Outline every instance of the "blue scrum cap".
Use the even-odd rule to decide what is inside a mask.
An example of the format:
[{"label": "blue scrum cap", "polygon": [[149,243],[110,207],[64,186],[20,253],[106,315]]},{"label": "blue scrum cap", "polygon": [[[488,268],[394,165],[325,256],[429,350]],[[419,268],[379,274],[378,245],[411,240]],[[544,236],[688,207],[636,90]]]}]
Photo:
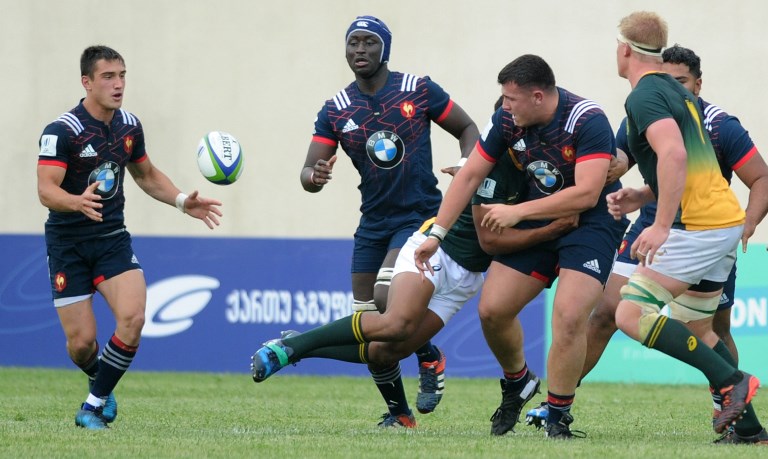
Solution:
[{"label": "blue scrum cap", "polygon": [[365,31],[376,35],[381,41],[383,45],[382,46],[381,63],[386,63],[389,59],[392,35],[391,32],[384,22],[377,18],[372,16],[364,15],[366,16],[358,16],[349,27],[345,36],[345,41],[348,41],[350,35],[356,31]]}]

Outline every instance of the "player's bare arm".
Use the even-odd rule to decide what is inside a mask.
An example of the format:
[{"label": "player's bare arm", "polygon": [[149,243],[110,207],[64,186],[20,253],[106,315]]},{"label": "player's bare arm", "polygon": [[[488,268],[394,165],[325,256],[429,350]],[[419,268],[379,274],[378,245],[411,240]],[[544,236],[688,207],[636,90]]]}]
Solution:
[{"label": "player's bare arm", "polygon": [[475,123],[469,116],[458,104],[454,103],[448,116],[443,120],[439,124],[442,128],[459,140],[461,153],[461,157],[467,158],[472,151],[479,136],[479,131]]},{"label": "player's bare arm", "polygon": [[739,178],[750,190],[746,211],[746,216],[742,238],[742,251],[746,252],[748,240],[754,233],[758,224],[763,220],[768,212],[768,167],[762,157],[758,152],[739,168],[734,171]]},{"label": "player's bare arm", "polygon": [[657,170],[658,186],[657,207],[657,212],[654,223],[640,234],[632,246],[631,253],[632,258],[638,255],[648,264],[652,263],[655,253],[666,240],[680,205],[686,181],[686,167],[687,155],[681,132],[676,122],[671,118],[666,118],[653,123],[646,129],[646,137],[650,145],[658,157]]},{"label": "player's bare arm", "polygon": [[525,220],[546,220],[575,215],[594,207],[597,203],[605,183],[610,162],[608,158],[595,158],[577,164],[575,170],[575,185],[543,198],[514,205],[496,204],[484,205],[488,210],[481,224],[493,231],[499,231],[503,228],[511,227]]},{"label": "player's bare arm", "polygon": [[41,204],[52,210],[62,212],[80,212],[90,219],[98,222],[102,222],[102,215],[100,210],[103,206],[101,203],[101,197],[95,191],[100,182],[95,182],[88,186],[81,195],[72,195],[60,187],[66,173],[66,169],[56,166],[39,165],[37,168],[38,184],[38,194]]},{"label": "player's bare arm", "polygon": [[[495,164],[483,158],[476,148],[474,148],[465,165],[461,168],[452,181],[446,193],[437,215],[435,225],[449,230],[468,203],[482,181],[486,177]],[[429,238],[414,252],[415,264],[422,274],[427,271],[433,273],[431,265],[427,261],[437,250],[439,242],[433,238]]]},{"label": "player's bare arm", "polygon": [[639,209],[643,206],[655,200],[655,196],[648,185],[638,189],[634,188],[623,188],[606,196],[608,211],[618,222],[623,216]]},{"label": "player's bare arm", "polygon": [[[152,164],[148,158],[140,163],[128,163],[127,168],[137,185],[147,194],[157,200],[175,207],[177,197],[181,192],[164,173]],[[219,207],[223,204],[217,200],[201,197],[196,189],[183,200],[183,211],[193,217],[201,220],[211,229],[220,224],[218,217],[223,215]]]},{"label": "player's bare arm", "polygon": [[307,154],[305,162],[300,175],[300,179],[302,186],[306,191],[314,193],[320,191],[324,185],[328,183],[332,178],[332,169],[337,159],[336,152],[336,148],[329,145],[318,142],[311,142]]},{"label": "player's bare arm", "polygon": [[619,180],[629,169],[629,162],[626,153],[622,150],[617,148],[617,155],[611,158],[610,164],[606,181],[606,184],[610,184]]},{"label": "player's bare arm", "polygon": [[556,239],[578,227],[579,214],[557,219],[544,227],[532,229],[523,229],[507,228],[500,232],[494,232],[480,225],[487,209],[480,205],[473,205],[473,218],[481,247],[486,253],[493,255],[511,253],[531,247],[540,243]]}]

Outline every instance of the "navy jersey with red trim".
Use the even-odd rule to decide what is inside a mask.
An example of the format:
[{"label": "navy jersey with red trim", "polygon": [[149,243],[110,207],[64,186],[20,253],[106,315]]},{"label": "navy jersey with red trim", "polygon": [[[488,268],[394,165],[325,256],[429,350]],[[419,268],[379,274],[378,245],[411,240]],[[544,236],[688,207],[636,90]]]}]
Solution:
[{"label": "navy jersey with red trim", "polygon": [[143,130],[140,122],[133,114],[121,109],[116,111],[109,125],[92,117],[80,101],[79,105],[60,116],[45,128],[39,142],[40,146],[38,165],[58,166],[67,169],[60,188],[71,194],[80,195],[95,181],[101,182],[95,192],[101,196],[103,222],[93,221],[80,212],[61,212],[50,210],[45,229],[47,240],[82,240],[110,233],[124,227],[124,202],[123,183],[126,172],[125,166],[129,162],[141,162],[147,158],[145,148]]},{"label": "navy jersey with red trim", "polygon": [[[741,124],[738,118],[729,114],[716,105],[709,103],[699,97],[698,101],[704,115],[704,125],[708,133],[717,158],[722,175],[730,184],[733,176],[733,171],[737,170],[758,152],[756,147],[748,132]],[[626,118],[622,122],[616,135],[617,147],[626,152],[630,161],[630,165],[634,164],[634,158],[628,148]],[[650,224],[654,219],[656,211],[656,202],[643,206],[638,220],[642,219]]]},{"label": "navy jersey with red trim", "polygon": [[373,96],[363,94],[355,81],[326,102],[315,122],[313,141],[341,147],[351,159],[360,176],[361,210],[364,219],[384,223],[393,229],[406,221],[423,220],[435,214],[442,198],[433,169],[430,134],[431,121],[439,121],[445,118],[453,106],[449,96],[442,88],[427,77],[422,78],[398,72],[390,72],[385,86]]},{"label": "navy jersey with red trim", "polygon": [[[562,88],[558,88],[559,100],[554,118],[548,125],[522,128],[515,125],[513,116],[501,108],[495,112],[478,141],[478,150],[488,160],[494,162],[511,147],[528,176],[527,200],[539,199],[575,185],[575,167],[578,162],[599,158],[609,159],[615,155],[615,139],[609,122],[601,107],[594,101],[580,97]],[[608,216],[605,195],[620,188],[619,181],[604,187],[597,205],[581,214],[580,221],[585,222],[595,218],[604,218]]]}]

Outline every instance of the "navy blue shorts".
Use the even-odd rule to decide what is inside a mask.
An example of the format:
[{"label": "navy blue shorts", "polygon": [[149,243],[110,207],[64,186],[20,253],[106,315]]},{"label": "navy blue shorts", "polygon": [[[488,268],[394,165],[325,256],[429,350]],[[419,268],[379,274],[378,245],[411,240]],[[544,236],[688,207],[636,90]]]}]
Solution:
[{"label": "navy blue shorts", "polygon": [[[639,219],[632,224],[629,230],[624,237],[620,245],[618,255],[616,261],[628,264],[637,265],[639,260],[630,258],[631,247],[641,232],[652,223],[643,219]],[[737,268],[735,263],[723,287],[723,292],[721,296],[720,302],[717,310],[725,310],[731,308],[734,303],[736,276]]]},{"label": "navy blue shorts", "polygon": [[610,274],[617,248],[626,227],[627,221],[618,222],[611,219],[604,219],[599,221],[584,223],[573,231],[554,241],[543,243],[525,250],[509,254],[494,257],[494,260],[522,273],[540,279],[549,286],[557,275],[560,269],[568,269],[584,273],[598,280],[601,284],[605,284]]},{"label": "navy blue shorts", "polygon": [[354,246],[351,273],[374,273],[379,271],[388,252],[393,249],[399,249],[403,247],[410,236],[419,229],[427,218],[423,220],[412,221],[395,228],[370,228],[358,227],[354,237]]},{"label": "navy blue shorts", "polygon": [[58,300],[91,295],[99,283],[127,271],[141,268],[132,248],[130,235],[126,230],[117,234],[106,237],[95,238],[79,242],[48,244],[47,249],[49,273],[54,302],[55,305]]}]

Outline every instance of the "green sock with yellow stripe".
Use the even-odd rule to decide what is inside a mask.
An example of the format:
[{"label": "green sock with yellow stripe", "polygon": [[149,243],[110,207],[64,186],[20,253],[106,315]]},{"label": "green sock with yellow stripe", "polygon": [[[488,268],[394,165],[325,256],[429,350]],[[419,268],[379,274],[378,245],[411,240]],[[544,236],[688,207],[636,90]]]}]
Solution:
[{"label": "green sock with yellow stripe", "polygon": [[655,349],[692,366],[703,372],[712,386],[717,388],[724,387],[732,382],[738,382],[740,378],[738,370],[719,355],[711,348],[704,343],[699,341],[684,325],[663,315],[658,315],[642,344],[647,347]]},{"label": "green sock with yellow stripe", "polygon": [[325,325],[283,340],[283,344],[293,349],[293,353],[291,359],[295,361],[304,357],[308,352],[327,347],[365,344],[366,341],[362,333],[361,322],[362,312],[355,312],[351,316],[347,316]]}]

